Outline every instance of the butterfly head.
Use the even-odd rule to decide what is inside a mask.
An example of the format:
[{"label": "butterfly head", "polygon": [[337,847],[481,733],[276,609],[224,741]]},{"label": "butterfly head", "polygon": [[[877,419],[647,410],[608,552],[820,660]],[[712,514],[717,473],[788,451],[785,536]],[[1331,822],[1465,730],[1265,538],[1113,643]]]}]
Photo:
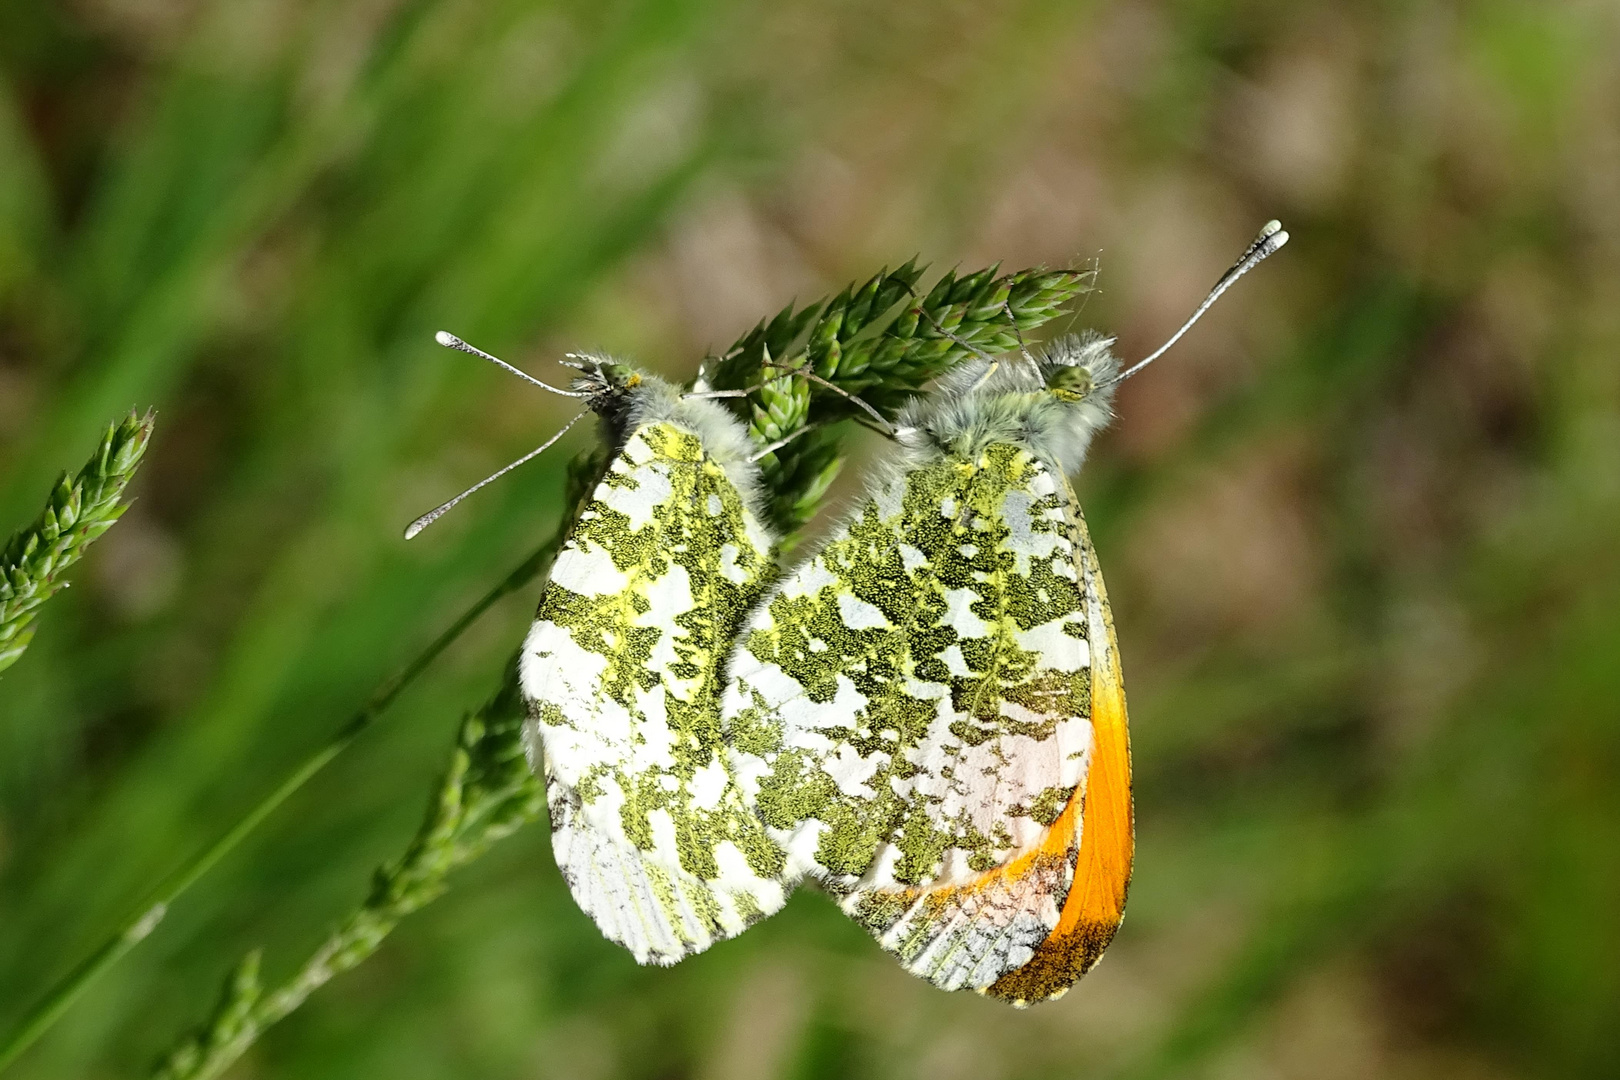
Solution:
[{"label": "butterfly head", "polygon": [[572,380],[571,388],[584,396],[585,403],[595,412],[605,415],[620,411],[628,394],[643,383],[645,377],[634,368],[605,355],[590,353],[570,353],[560,363],[581,373]]},{"label": "butterfly head", "polygon": [[1120,366],[1110,350],[1112,340],[1090,332],[1061,338],[1037,352],[968,361],[944,378],[929,396],[912,404],[899,419],[901,441],[922,452],[941,451],[973,461],[992,443],[1007,443],[1020,446],[1065,473],[1079,469],[1093,436],[1111,420],[1112,382]]},{"label": "butterfly head", "polygon": [[571,383],[573,390],[584,395],[585,404],[605,422],[608,444],[621,447],[631,432],[645,424],[668,422],[698,436],[708,457],[723,469],[745,503],[757,516],[764,517],[765,503],[759,468],[754,461],[754,448],[744,428],[708,391],[689,392],[604,354],[573,353],[561,362],[581,373]]},{"label": "butterfly head", "polygon": [[1065,405],[1101,409],[1106,414],[1114,395],[1114,382],[1120,366],[1110,349],[1114,340],[1089,332],[1060,338],[1029,360],[1050,396]]},{"label": "butterfly head", "polygon": [[1023,369],[1017,382],[1038,382],[1019,403],[1028,442],[1035,451],[1067,473],[1079,469],[1094,436],[1111,422],[1116,379],[1120,366],[1111,349],[1114,340],[1090,331],[1057,339],[1032,356],[1021,356],[1009,366]]}]

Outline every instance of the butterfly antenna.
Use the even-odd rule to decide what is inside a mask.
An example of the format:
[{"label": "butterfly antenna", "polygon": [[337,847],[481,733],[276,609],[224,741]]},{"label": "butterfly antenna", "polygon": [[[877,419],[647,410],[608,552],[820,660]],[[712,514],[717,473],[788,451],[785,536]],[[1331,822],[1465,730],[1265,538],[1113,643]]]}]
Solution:
[{"label": "butterfly antenna", "polygon": [[1136,374],[1170,349],[1205,313],[1226,290],[1253,267],[1278,250],[1288,241],[1289,235],[1277,220],[1272,220],[1265,225],[1243,254],[1220,278],[1207,296],[1187,320],[1167,341],[1151,354],[1102,386],[1114,386]]},{"label": "butterfly antenna", "polygon": [[688,391],[681,394],[682,399],[707,400],[741,398],[746,397],[755,390],[760,388],[765,384],[759,384],[751,388],[722,390]]},{"label": "butterfly antenna", "polygon": [[509,372],[534,385],[557,395],[576,399],[590,396],[585,393],[560,389],[535,378],[502,360],[467,343],[455,335],[441,330],[435,334],[435,340],[439,345],[486,359]]},{"label": "butterfly antenna", "polygon": [[[1001,362],[999,358],[993,357],[983,350],[943,326],[935,317],[919,304],[918,313],[932,325],[936,332],[982,360],[986,361],[989,366],[974,388],[983,385],[998,368]],[[918,296],[914,290],[908,290],[915,300]],[[1021,331],[1019,333],[1020,347],[1023,348]],[[1018,331],[1015,319],[1012,326]],[[1007,309],[1010,315],[1010,305]]]},{"label": "butterfly antenna", "polygon": [[591,410],[586,409],[577,414],[552,436],[537,448],[502,468],[488,477],[412,522],[405,531],[404,538],[409,541],[466,498],[507,473],[531,460],[552,446],[573,426]]},{"label": "butterfly antenna", "polygon": [[710,390],[698,390],[686,391],[681,394],[682,399],[712,399],[745,398],[764,388],[772,379],[767,379],[740,389]]},{"label": "butterfly antenna", "polygon": [[752,462],[757,462],[763,458],[785,447],[803,435],[824,426],[820,424],[810,424],[785,437],[775,441],[750,456],[748,460]]},{"label": "butterfly antenna", "polygon": [[762,363],[763,367],[802,377],[842,397],[865,412],[892,435],[894,429],[892,423],[879,411],[867,402],[813,371],[776,362],[770,359],[768,354]]},{"label": "butterfly antenna", "polygon": [[[1018,342],[1020,355],[1033,371],[1039,374],[1039,365],[1030,352],[1027,342],[1023,335],[1015,314],[1009,302],[1003,301],[1002,308]],[[985,380],[981,379],[981,383]]]}]

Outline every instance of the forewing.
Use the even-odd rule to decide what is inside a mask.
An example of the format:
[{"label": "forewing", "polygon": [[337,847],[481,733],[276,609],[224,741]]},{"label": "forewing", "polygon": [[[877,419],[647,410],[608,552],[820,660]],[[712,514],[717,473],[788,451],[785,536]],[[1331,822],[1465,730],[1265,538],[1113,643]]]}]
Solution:
[{"label": "forewing", "polygon": [[1056,924],[1073,872],[1079,838],[1054,827],[1084,774],[1090,691],[1088,626],[1064,481],[1016,446],[997,445],[973,463],[945,459],[910,471],[884,486],[752,616],[735,652],[723,707],[745,791],[791,857],[841,897],[843,906],[911,970],[948,989],[983,988],[1028,959]]},{"label": "forewing", "polygon": [[556,860],[576,900],[610,938],[630,948],[640,962],[672,963],[736,932],[783,905],[783,855],[741,797],[721,742],[720,667],[739,624],[773,578],[771,543],[722,469],[707,455],[698,436],[668,422],[646,423],[630,435],[559,553],[522,655],[522,685],[530,706],[529,752],[546,777]]},{"label": "forewing", "polygon": [[1076,503],[1074,529],[1080,553],[1089,634],[1092,642],[1091,705],[1092,740],[1085,777],[1053,831],[1073,830],[1078,820],[1081,832],[1075,875],[1056,926],[1027,962],[998,979],[986,992],[1020,1006],[1061,996],[1096,963],[1113,938],[1122,919],[1133,865],[1134,824],[1127,717],[1116,635],[1096,553]]}]

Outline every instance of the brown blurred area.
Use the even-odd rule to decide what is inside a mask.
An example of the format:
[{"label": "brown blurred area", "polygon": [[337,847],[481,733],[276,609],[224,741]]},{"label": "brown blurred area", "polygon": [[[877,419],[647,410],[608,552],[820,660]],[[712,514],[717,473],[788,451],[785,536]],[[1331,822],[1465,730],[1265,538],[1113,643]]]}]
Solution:
[{"label": "brown blurred area", "polygon": [[[1612,1076],[1620,1053],[1620,56],[1620,8],[1578,0],[1344,4],[1268,0],[523,4],[29,0],[0,17],[0,504],[16,522],[112,409],[157,404],[160,436],[131,510],[0,697],[0,1023],[96,939],[133,894],[212,834],[556,520],[562,454],[402,554],[398,525],[548,434],[567,414],[430,345],[441,324],[539,373],[563,350],[599,345],[683,375],[763,317],[919,255],[935,269],[1097,265],[1098,288],[1063,327],[1104,329],[1128,361],[1157,347],[1269,217],[1293,236],[1163,359],[1130,383],[1079,484],[1116,611],[1133,724],[1139,856],[1125,927],[1101,966],[1062,1001],[1023,1012],[911,980],[818,896],[674,971],[638,970],[571,908],[536,825],[401,930],[370,965],[326,989],[232,1076],[891,1077],[1531,1078]],[[454,717],[484,693],[527,622],[526,595],[460,643],[437,681],[217,876],[17,1070],[19,1076],[129,1075],[204,1011],[232,958],[261,940],[292,962],[405,838]]]}]

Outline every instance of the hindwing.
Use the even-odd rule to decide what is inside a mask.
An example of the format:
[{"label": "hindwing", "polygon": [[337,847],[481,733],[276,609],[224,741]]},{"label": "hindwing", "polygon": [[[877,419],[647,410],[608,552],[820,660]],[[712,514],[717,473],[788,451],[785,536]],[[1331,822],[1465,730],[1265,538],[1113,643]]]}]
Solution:
[{"label": "hindwing", "polygon": [[947,989],[985,989],[1028,962],[1060,923],[1082,848],[1076,793],[1083,790],[1092,742],[1092,607],[1072,494],[1065,479],[1015,444],[992,444],[971,461],[945,456],[882,483],[824,547],[783,581],[738,635],[722,708],[744,791],[798,869],[811,873],[842,899],[840,904],[911,971]]},{"label": "hindwing", "polygon": [[626,946],[642,962],[672,963],[744,928],[784,904],[784,854],[740,795],[722,742],[719,703],[721,667],[738,626],[774,577],[772,544],[732,481],[693,431],[662,419],[631,430],[558,555],[520,659],[522,686],[530,707],[529,748],[546,779],[556,858],[576,900],[608,937]]}]

